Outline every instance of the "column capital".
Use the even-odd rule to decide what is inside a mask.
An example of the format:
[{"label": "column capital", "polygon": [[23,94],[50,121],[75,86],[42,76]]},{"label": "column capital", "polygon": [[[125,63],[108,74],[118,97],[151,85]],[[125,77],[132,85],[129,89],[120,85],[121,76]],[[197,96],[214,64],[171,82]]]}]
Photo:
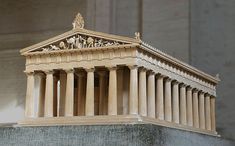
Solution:
[{"label": "column capital", "polygon": [[193,93],[198,93],[199,91],[199,90],[195,88],[191,89],[193,90]]},{"label": "column capital", "polygon": [[204,96],[205,92],[201,90],[199,91],[199,95],[203,94]]},{"label": "column capital", "polygon": [[142,72],[147,72],[147,69],[144,67],[139,67],[139,71]]},{"label": "column capital", "polygon": [[55,72],[52,70],[44,70],[43,72],[46,74],[53,74]]},{"label": "column capital", "polygon": [[186,84],[182,83],[178,84],[180,85],[180,87],[186,88],[188,86]]},{"label": "column capital", "polygon": [[211,97],[211,95],[209,93],[205,93],[205,96],[208,97],[208,96]]},{"label": "column capital", "polygon": [[36,73],[33,71],[26,71],[25,69],[24,73],[28,76],[29,75],[34,75]]},{"label": "column capital", "polygon": [[152,70],[148,70],[148,74],[151,75],[155,75],[156,73]]},{"label": "column capital", "polygon": [[74,69],[72,68],[68,68],[70,69],[65,69],[63,70],[67,73],[74,73]]},{"label": "column capital", "polygon": [[172,83],[174,85],[176,85],[180,83],[176,80],[173,80]]},{"label": "column capital", "polygon": [[117,66],[109,66],[107,67],[109,71],[113,70],[117,70]]},{"label": "column capital", "polygon": [[157,73],[156,78],[162,79],[160,78],[165,78],[167,76],[160,74],[158,74]]},{"label": "column capital", "polygon": [[166,76],[165,81],[170,82],[174,80],[168,77],[167,78]]},{"label": "column capital", "polygon": [[93,67],[89,68],[83,68],[87,71],[85,72],[94,72],[95,70],[95,68],[91,68]]},{"label": "column capital", "polygon": [[131,69],[137,69],[139,67],[136,65],[129,65],[128,68]]},{"label": "column capital", "polygon": [[186,90],[190,90],[194,89],[190,86],[185,87],[188,89]]}]

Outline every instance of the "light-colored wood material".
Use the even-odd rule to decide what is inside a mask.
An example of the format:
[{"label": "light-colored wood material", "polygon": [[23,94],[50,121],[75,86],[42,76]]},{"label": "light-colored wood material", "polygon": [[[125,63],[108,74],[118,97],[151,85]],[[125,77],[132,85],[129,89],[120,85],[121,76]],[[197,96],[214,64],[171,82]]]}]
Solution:
[{"label": "light-colored wood material", "polygon": [[186,97],[187,101],[186,99],[187,103],[187,123],[189,126],[193,126],[193,107],[192,92],[192,88],[191,87],[187,87],[186,90],[187,90],[186,93],[187,91],[186,95],[187,93]]},{"label": "light-colored wood material", "polygon": [[165,120],[169,122],[172,122],[172,99],[171,84],[172,80],[169,78],[168,77],[165,81],[165,88],[164,93],[165,101],[164,106],[165,104]]},{"label": "light-colored wood material", "polygon": [[73,69],[70,69],[66,70],[67,75],[66,90],[65,105],[65,116],[73,116],[74,114],[74,71]]},{"label": "light-colored wood material", "polygon": [[147,88],[148,94],[147,93],[148,99],[147,98],[148,103],[148,117],[155,118],[155,114],[156,116],[155,111],[155,74],[154,72],[150,72],[148,76],[148,84]]},{"label": "light-colored wood material", "polygon": [[128,67],[130,68],[130,84],[129,99],[129,114],[138,114],[138,70],[137,66],[132,66]]},{"label": "light-colored wood material", "polygon": [[25,117],[32,117],[36,116],[34,114],[34,79],[35,81],[34,77],[34,73],[32,72],[26,72],[27,76],[27,83],[26,96],[25,111]]},{"label": "light-colored wood material", "polygon": [[206,95],[205,99],[206,97],[205,102],[205,109],[206,113],[205,111],[206,123],[206,128],[207,130],[211,130],[211,108],[210,101],[210,97],[207,93]]},{"label": "light-colored wood material", "polygon": [[109,84],[108,99],[108,115],[117,115],[117,68],[115,67],[111,67],[113,68],[109,68]]},{"label": "light-colored wood material", "polygon": [[173,95],[172,93],[173,103],[172,101],[173,105],[173,121],[174,123],[178,123],[180,122],[179,119],[180,121],[179,117],[180,119],[179,110],[180,110],[179,107],[179,83],[175,81],[173,83]]},{"label": "light-colored wood material", "polygon": [[147,84],[146,75],[146,69],[142,68],[141,68],[139,72],[139,114],[142,116],[147,116],[147,87],[146,82]]},{"label": "light-colored wood material", "polygon": [[86,99],[85,114],[87,116],[94,116],[94,69],[92,68],[88,69],[86,69],[87,73],[87,80],[86,95]]},{"label": "light-colored wood material", "polygon": [[198,90],[195,90],[194,88],[193,93],[193,125],[195,128],[199,128],[199,107],[198,98],[199,98],[198,94]]},{"label": "light-colored wood material", "polygon": [[210,101],[211,105],[211,127],[212,131],[216,131],[216,120],[215,107],[215,97],[211,97]]},{"label": "light-colored wood material", "polygon": [[180,86],[180,123],[184,125],[187,125],[187,113],[186,98],[186,85],[182,84]]},{"label": "light-colored wood material", "polygon": [[201,92],[199,92],[199,126],[201,129],[205,129],[205,93]]},{"label": "light-colored wood material", "polygon": [[45,111],[44,109],[45,114],[44,112],[45,117],[53,117],[53,110],[54,108],[53,103],[54,105],[53,98],[54,98],[53,91],[53,86],[54,88],[53,82],[54,84],[53,79],[53,74],[54,72],[50,70],[51,71],[45,71],[46,75],[46,84],[45,99]]},{"label": "light-colored wood material", "polygon": [[163,76],[159,75],[158,77],[157,75],[157,79],[156,94],[156,117],[160,120],[164,120],[164,99],[163,94],[164,90],[163,83]]}]

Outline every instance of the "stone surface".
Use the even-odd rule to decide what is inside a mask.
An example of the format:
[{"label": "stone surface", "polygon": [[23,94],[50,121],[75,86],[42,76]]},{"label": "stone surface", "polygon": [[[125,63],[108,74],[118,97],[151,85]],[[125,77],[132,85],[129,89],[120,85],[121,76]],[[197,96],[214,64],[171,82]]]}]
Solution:
[{"label": "stone surface", "polygon": [[235,143],[221,138],[209,136],[204,135],[195,133],[172,129],[164,127],[151,125],[107,125],[105,126],[66,126],[44,127],[28,127],[6,128],[0,128],[0,145],[9,146],[41,146],[45,145],[50,146],[68,146],[66,145],[75,146],[101,146],[105,145],[120,146],[125,146],[129,145],[134,146],[151,146],[155,145],[164,146],[204,146],[234,146]]}]

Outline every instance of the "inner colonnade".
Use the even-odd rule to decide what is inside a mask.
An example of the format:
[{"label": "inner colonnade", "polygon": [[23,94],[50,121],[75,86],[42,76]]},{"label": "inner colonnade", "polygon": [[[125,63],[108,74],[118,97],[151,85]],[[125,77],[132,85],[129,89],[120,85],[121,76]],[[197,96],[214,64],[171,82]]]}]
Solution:
[{"label": "inner colonnade", "polygon": [[90,116],[107,115],[139,115],[145,117],[152,118],[164,121],[212,131],[215,131],[215,97],[201,90],[199,90],[167,76],[143,67],[135,66],[117,66],[113,67],[74,68],[68,69],[27,72],[27,86],[25,114],[27,118],[52,117]]}]

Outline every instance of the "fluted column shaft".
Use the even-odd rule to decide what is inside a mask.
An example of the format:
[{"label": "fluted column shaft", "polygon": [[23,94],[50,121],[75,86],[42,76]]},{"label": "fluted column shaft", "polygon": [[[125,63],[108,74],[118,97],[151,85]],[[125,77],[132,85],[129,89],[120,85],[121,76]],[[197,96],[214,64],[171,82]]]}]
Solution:
[{"label": "fluted column shaft", "polygon": [[201,129],[205,129],[205,99],[204,94],[205,93],[201,92],[199,94],[199,126]]},{"label": "fluted column shaft", "polygon": [[193,106],[192,103],[193,105],[192,96],[192,89],[193,88],[189,87],[187,89],[187,123],[189,126],[193,126]]},{"label": "fluted column shaft", "polygon": [[148,85],[147,92],[148,92],[147,94],[148,98],[147,103],[148,101],[148,109],[147,114],[148,112],[148,117],[155,118],[155,74],[154,72],[150,72],[150,74],[148,76]]},{"label": "fluted column shaft", "polygon": [[156,108],[157,112],[156,110],[157,115],[157,118],[161,120],[164,120],[164,102],[163,91],[164,93],[163,89],[164,91],[163,84],[163,76],[161,75],[160,74],[157,78],[157,85],[156,89],[157,87],[156,93],[157,91],[156,102],[157,110]]},{"label": "fluted column shaft", "polygon": [[179,123],[179,83],[177,82],[173,82],[173,95],[172,93],[173,99],[172,99],[173,101],[173,122],[178,123]]},{"label": "fluted column shaft", "polygon": [[195,128],[199,128],[199,111],[198,96],[198,90],[193,90],[193,125]]},{"label": "fluted column shaft", "polygon": [[65,106],[65,116],[73,116],[74,114],[74,70],[72,69],[67,69],[69,70],[65,70],[67,74],[66,90]]},{"label": "fluted column shaft", "polygon": [[108,99],[108,115],[117,115],[117,68],[115,67],[111,67],[113,68],[109,68],[109,84]]},{"label": "fluted column shaft", "polygon": [[92,68],[93,69],[89,69],[85,70],[87,71],[87,80],[86,95],[86,99],[85,114],[87,116],[94,116],[94,69]]},{"label": "fluted column shaft", "polygon": [[187,113],[186,109],[187,111],[186,102],[186,85],[182,84],[180,86],[180,123],[184,125],[187,125]]},{"label": "fluted column shaft", "polygon": [[138,114],[138,70],[137,66],[133,66],[129,67],[130,69],[130,84],[129,99],[129,114]]},{"label": "fluted column shaft", "polygon": [[45,99],[45,108],[44,113],[45,111],[44,116],[47,117],[53,117],[54,102],[53,99],[54,98],[53,94],[54,96],[53,91],[54,93],[53,89],[54,85],[52,84],[54,84],[53,79],[53,71],[47,71],[45,72],[46,74],[46,84]]},{"label": "fluted column shaft", "polygon": [[26,95],[25,110],[25,117],[30,118],[34,117],[34,79],[35,81],[34,76],[34,72],[26,72],[27,78],[27,86]]},{"label": "fluted column shaft", "polygon": [[215,112],[215,97],[211,97],[210,101],[211,109],[211,129],[212,131],[216,131],[216,120],[215,115],[216,117]]},{"label": "fluted column shaft", "polygon": [[139,112],[141,116],[147,116],[147,95],[146,91],[147,93],[146,88],[147,90],[146,85],[146,70],[147,69],[141,68],[139,74]]},{"label": "fluted column shaft", "polygon": [[206,123],[206,128],[207,130],[211,130],[211,112],[210,99],[210,95],[206,94],[206,95],[205,99],[206,97],[205,102],[206,102],[205,105],[205,109],[206,113],[205,111]]},{"label": "fluted column shaft", "polygon": [[165,80],[165,89],[164,91],[165,95],[164,93],[165,97],[165,120],[171,122],[172,120],[172,101],[171,86],[171,82],[172,80],[168,78],[168,79]]}]

